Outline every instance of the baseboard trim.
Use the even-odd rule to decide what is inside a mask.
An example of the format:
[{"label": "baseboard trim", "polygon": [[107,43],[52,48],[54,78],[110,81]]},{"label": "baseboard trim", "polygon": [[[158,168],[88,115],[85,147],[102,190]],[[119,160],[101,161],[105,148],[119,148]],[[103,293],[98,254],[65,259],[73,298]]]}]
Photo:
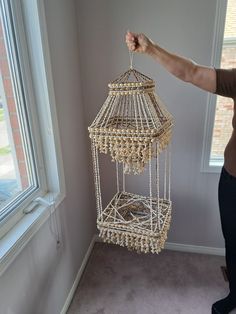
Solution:
[{"label": "baseboard trim", "polygon": [[[206,254],[213,255],[223,256],[225,255],[225,251],[223,248],[219,248],[200,246],[181,244],[176,243],[166,242],[165,247],[165,249],[170,250],[183,252],[194,253]],[[81,266],[76,276],[75,280],[66,300],[66,301],[60,313],[61,314],[66,314],[67,311],[73,298],[75,292],[78,285],[83,272],[85,268],[93,248],[94,244],[97,242],[103,242],[101,238],[96,234],[95,234],[92,239]]]},{"label": "baseboard trim", "polygon": [[[175,243],[167,242],[165,244],[165,249],[170,250],[183,252],[192,253],[196,253],[212,255],[224,256],[225,254],[225,249],[221,248],[210,247],[191,245]],[[103,242],[101,238],[97,235],[99,234],[95,234],[94,238],[95,242]]]},{"label": "baseboard trim", "polygon": [[225,254],[225,249],[221,248],[210,247],[200,246],[190,245],[174,243],[166,242],[165,247],[165,249],[170,250],[184,252],[192,253],[196,253],[212,255],[224,256]]},{"label": "baseboard trim", "polygon": [[85,268],[92,251],[93,247],[95,242],[97,242],[95,236],[93,236],[89,246],[82,263],[76,276],[75,280],[69,293],[66,300],[64,305],[60,313],[61,314],[66,314],[68,309],[70,305],[74,295],[77,287],[81,278],[83,272]]}]

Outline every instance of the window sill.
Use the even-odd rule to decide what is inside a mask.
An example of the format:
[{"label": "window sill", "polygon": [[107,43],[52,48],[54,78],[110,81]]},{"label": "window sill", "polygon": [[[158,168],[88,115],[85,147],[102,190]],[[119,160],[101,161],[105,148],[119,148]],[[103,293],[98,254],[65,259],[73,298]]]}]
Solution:
[{"label": "window sill", "polygon": [[222,158],[214,158],[213,160],[213,157],[210,161],[210,167],[215,167],[222,168],[222,167],[224,163],[224,159]]},{"label": "window sill", "polygon": [[222,158],[212,158],[210,161],[210,165],[208,162],[205,166],[205,164],[202,165],[201,172],[206,173],[217,173],[217,174],[221,172],[222,167],[224,163],[224,159]]},{"label": "window sill", "polygon": [[[49,211],[48,206],[42,205],[38,206],[35,210],[27,214],[0,240],[0,277],[8,267],[14,260],[29,241],[37,232],[40,228],[46,221],[54,210],[56,210],[59,205],[63,200],[66,195],[62,193],[57,196],[54,208]],[[50,194],[45,195],[45,199],[50,199]]]}]

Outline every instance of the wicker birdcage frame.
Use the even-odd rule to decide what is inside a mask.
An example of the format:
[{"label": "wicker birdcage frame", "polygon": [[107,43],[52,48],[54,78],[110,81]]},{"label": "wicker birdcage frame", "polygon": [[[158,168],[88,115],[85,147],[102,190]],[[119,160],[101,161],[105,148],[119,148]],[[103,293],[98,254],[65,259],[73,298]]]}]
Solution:
[{"label": "wicker birdcage frame", "polygon": [[[170,224],[172,204],[170,198],[170,143],[172,134],[173,118],[155,91],[155,84],[152,79],[134,69],[131,68],[108,85],[109,93],[107,98],[89,129],[92,147],[93,162],[97,207],[97,226],[100,231],[99,235],[106,242],[114,243],[141,252],[146,252],[158,253],[164,246]],[[107,206],[103,208],[102,201],[99,162],[99,153],[110,154],[112,161],[115,161],[116,167],[117,192]],[[148,164],[149,178],[149,195],[145,196],[127,192],[125,178],[126,174],[142,174],[146,168]],[[162,182],[160,176],[160,153],[164,153]],[[155,175],[152,174],[155,163]],[[163,188],[159,188],[162,183]]]}]

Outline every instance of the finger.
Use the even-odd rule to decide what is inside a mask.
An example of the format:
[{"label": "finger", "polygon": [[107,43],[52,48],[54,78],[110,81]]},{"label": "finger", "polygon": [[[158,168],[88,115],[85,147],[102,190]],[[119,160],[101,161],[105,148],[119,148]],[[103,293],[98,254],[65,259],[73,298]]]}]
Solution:
[{"label": "finger", "polygon": [[135,38],[134,37],[130,37],[126,36],[126,42],[134,42],[135,40]]},{"label": "finger", "polygon": [[130,32],[129,30],[126,35],[126,37],[128,40],[132,40],[132,42],[135,38],[135,34]]},{"label": "finger", "polygon": [[132,45],[131,44],[127,44],[129,50],[131,50],[132,49]]},{"label": "finger", "polygon": [[129,50],[131,51],[135,51],[137,47],[135,47],[137,46],[132,44],[128,46]]},{"label": "finger", "polygon": [[135,48],[136,44],[135,42],[128,41],[127,44],[128,46],[133,47],[134,46]]},{"label": "finger", "polygon": [[136,43],[134,41],[126,40],[126,44],[129,45],[136,45]]},{"label": "finger", "polygon": [[135,41],[133,40],[126,40],[126,44],[129,45],[136,45]]},{"label": "finger", "polygon": [[127,46],[130,51],[134,51],[135,50],[135,46],[132,44],[127,44]]}]

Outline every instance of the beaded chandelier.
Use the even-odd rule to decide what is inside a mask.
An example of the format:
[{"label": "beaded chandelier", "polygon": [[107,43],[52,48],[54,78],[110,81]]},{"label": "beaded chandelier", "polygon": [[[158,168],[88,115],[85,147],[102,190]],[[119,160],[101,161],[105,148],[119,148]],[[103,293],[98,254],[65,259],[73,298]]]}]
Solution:
[{"label": "beaded chandelier", "polygon": [[[170,152],[169,145],[172,133],[173,119],[161,100],[155,92],[155,84],[152,79],[132,68],[132,65],[130,69],[108,85],[109,93],[107,98],[89,129],[92,147],[93,162],[97,208],[97,226],[100,231],[99,236],[106,242],[117,244],[141,252],[146,252],[158,253],[164,246],[171,219],[171,212],[172,204],[170,198]],[[105,208],[102,204],[99,164],[99,153],[109,154],[116,165],[116,178],[117,192]],[[125,175],[142,175],[146,170],[149,171],[149,196],[130,193],[126,191]]]}]

